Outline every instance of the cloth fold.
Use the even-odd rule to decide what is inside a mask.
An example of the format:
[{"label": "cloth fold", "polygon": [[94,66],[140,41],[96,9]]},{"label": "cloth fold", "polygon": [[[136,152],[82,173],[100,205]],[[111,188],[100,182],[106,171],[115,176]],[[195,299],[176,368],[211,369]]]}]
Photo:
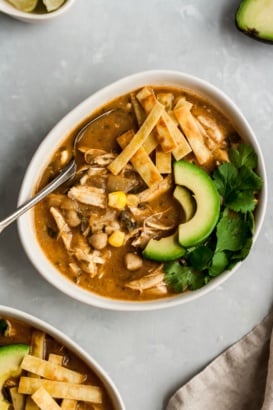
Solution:
[{"label": "cloth fold", "polygon": [[272,334],[273,320],[273,313],[270,313],[263,321],[244,337],[219,356],[200,373],[191,379],[187,384],[183,386],[172,396],[167,405],[166,410],[273,410],[273,338]]}]

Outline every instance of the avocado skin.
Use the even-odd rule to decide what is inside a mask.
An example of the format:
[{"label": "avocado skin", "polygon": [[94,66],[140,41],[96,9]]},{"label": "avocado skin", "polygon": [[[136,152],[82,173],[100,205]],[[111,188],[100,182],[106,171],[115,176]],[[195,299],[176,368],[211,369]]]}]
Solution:
[{"label": "avocado skin", "polygon": [[246,7],[248,2],[249,3],[253,0],[242,0],[240,4],[236,11],[234,20],[236,28],[241,32],[250,38],[263,43],[269,44],[273,44],[273,22],[272,25],[272,38],[267,38],[263,37],[263,34],[258,31],[255,27],[249,27],[243,28],[242,25],[241,20],[242,14],[244,11],[244,7]]}]

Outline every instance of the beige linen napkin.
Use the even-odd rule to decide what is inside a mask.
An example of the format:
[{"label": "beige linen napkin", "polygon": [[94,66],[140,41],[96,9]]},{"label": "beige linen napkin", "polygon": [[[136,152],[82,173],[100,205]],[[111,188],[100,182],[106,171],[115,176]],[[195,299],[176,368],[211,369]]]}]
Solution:
[{"label": "beige linen napkin", "polygon": [[167,406],[166,410],[273,410],[273,338],[272,334],[273,320],[273,313],[271,313],[256,327],[242,339],[228,349],[218,357],[200,373],[179,389],[171,398]]}]

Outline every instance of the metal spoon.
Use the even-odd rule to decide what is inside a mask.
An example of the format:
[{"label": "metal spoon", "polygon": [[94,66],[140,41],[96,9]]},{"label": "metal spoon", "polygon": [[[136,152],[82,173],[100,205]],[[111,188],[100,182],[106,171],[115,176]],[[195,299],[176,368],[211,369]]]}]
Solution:
[{"label": "metal spoon", "polygon": [[74,140],[74,146],[73,150],[74,156],[68,165],[63,168],[55,179],[54,179],[41,190],[30,199],[24,203],[13,213],[0,222],[0,233],[8,226],[18,218],[30,209],[48,195],[64,183],[70,179],[74,176],[76,172],[77,166],[75,159],[75,155],[76,147],[83,134],[93,123],[102,118],[109,115],[117,109],[111,109],[92,119],[80,129],[76,136]]}]

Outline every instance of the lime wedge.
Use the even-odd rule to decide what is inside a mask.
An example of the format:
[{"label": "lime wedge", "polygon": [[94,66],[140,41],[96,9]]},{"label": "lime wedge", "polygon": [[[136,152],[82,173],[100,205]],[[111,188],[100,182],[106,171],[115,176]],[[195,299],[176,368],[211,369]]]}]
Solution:
[{"label": "lime wedge", "polygon": [[55,10],[62,6],[65,1],[66,0],[43,0],[43,2],[48,12],[54,11]]},{"label": "lime wedge", "polygon": [[31,12],[36,8],[38,1],[39,0],[8,0],[12,5],[21,11],[26,12]]}]

